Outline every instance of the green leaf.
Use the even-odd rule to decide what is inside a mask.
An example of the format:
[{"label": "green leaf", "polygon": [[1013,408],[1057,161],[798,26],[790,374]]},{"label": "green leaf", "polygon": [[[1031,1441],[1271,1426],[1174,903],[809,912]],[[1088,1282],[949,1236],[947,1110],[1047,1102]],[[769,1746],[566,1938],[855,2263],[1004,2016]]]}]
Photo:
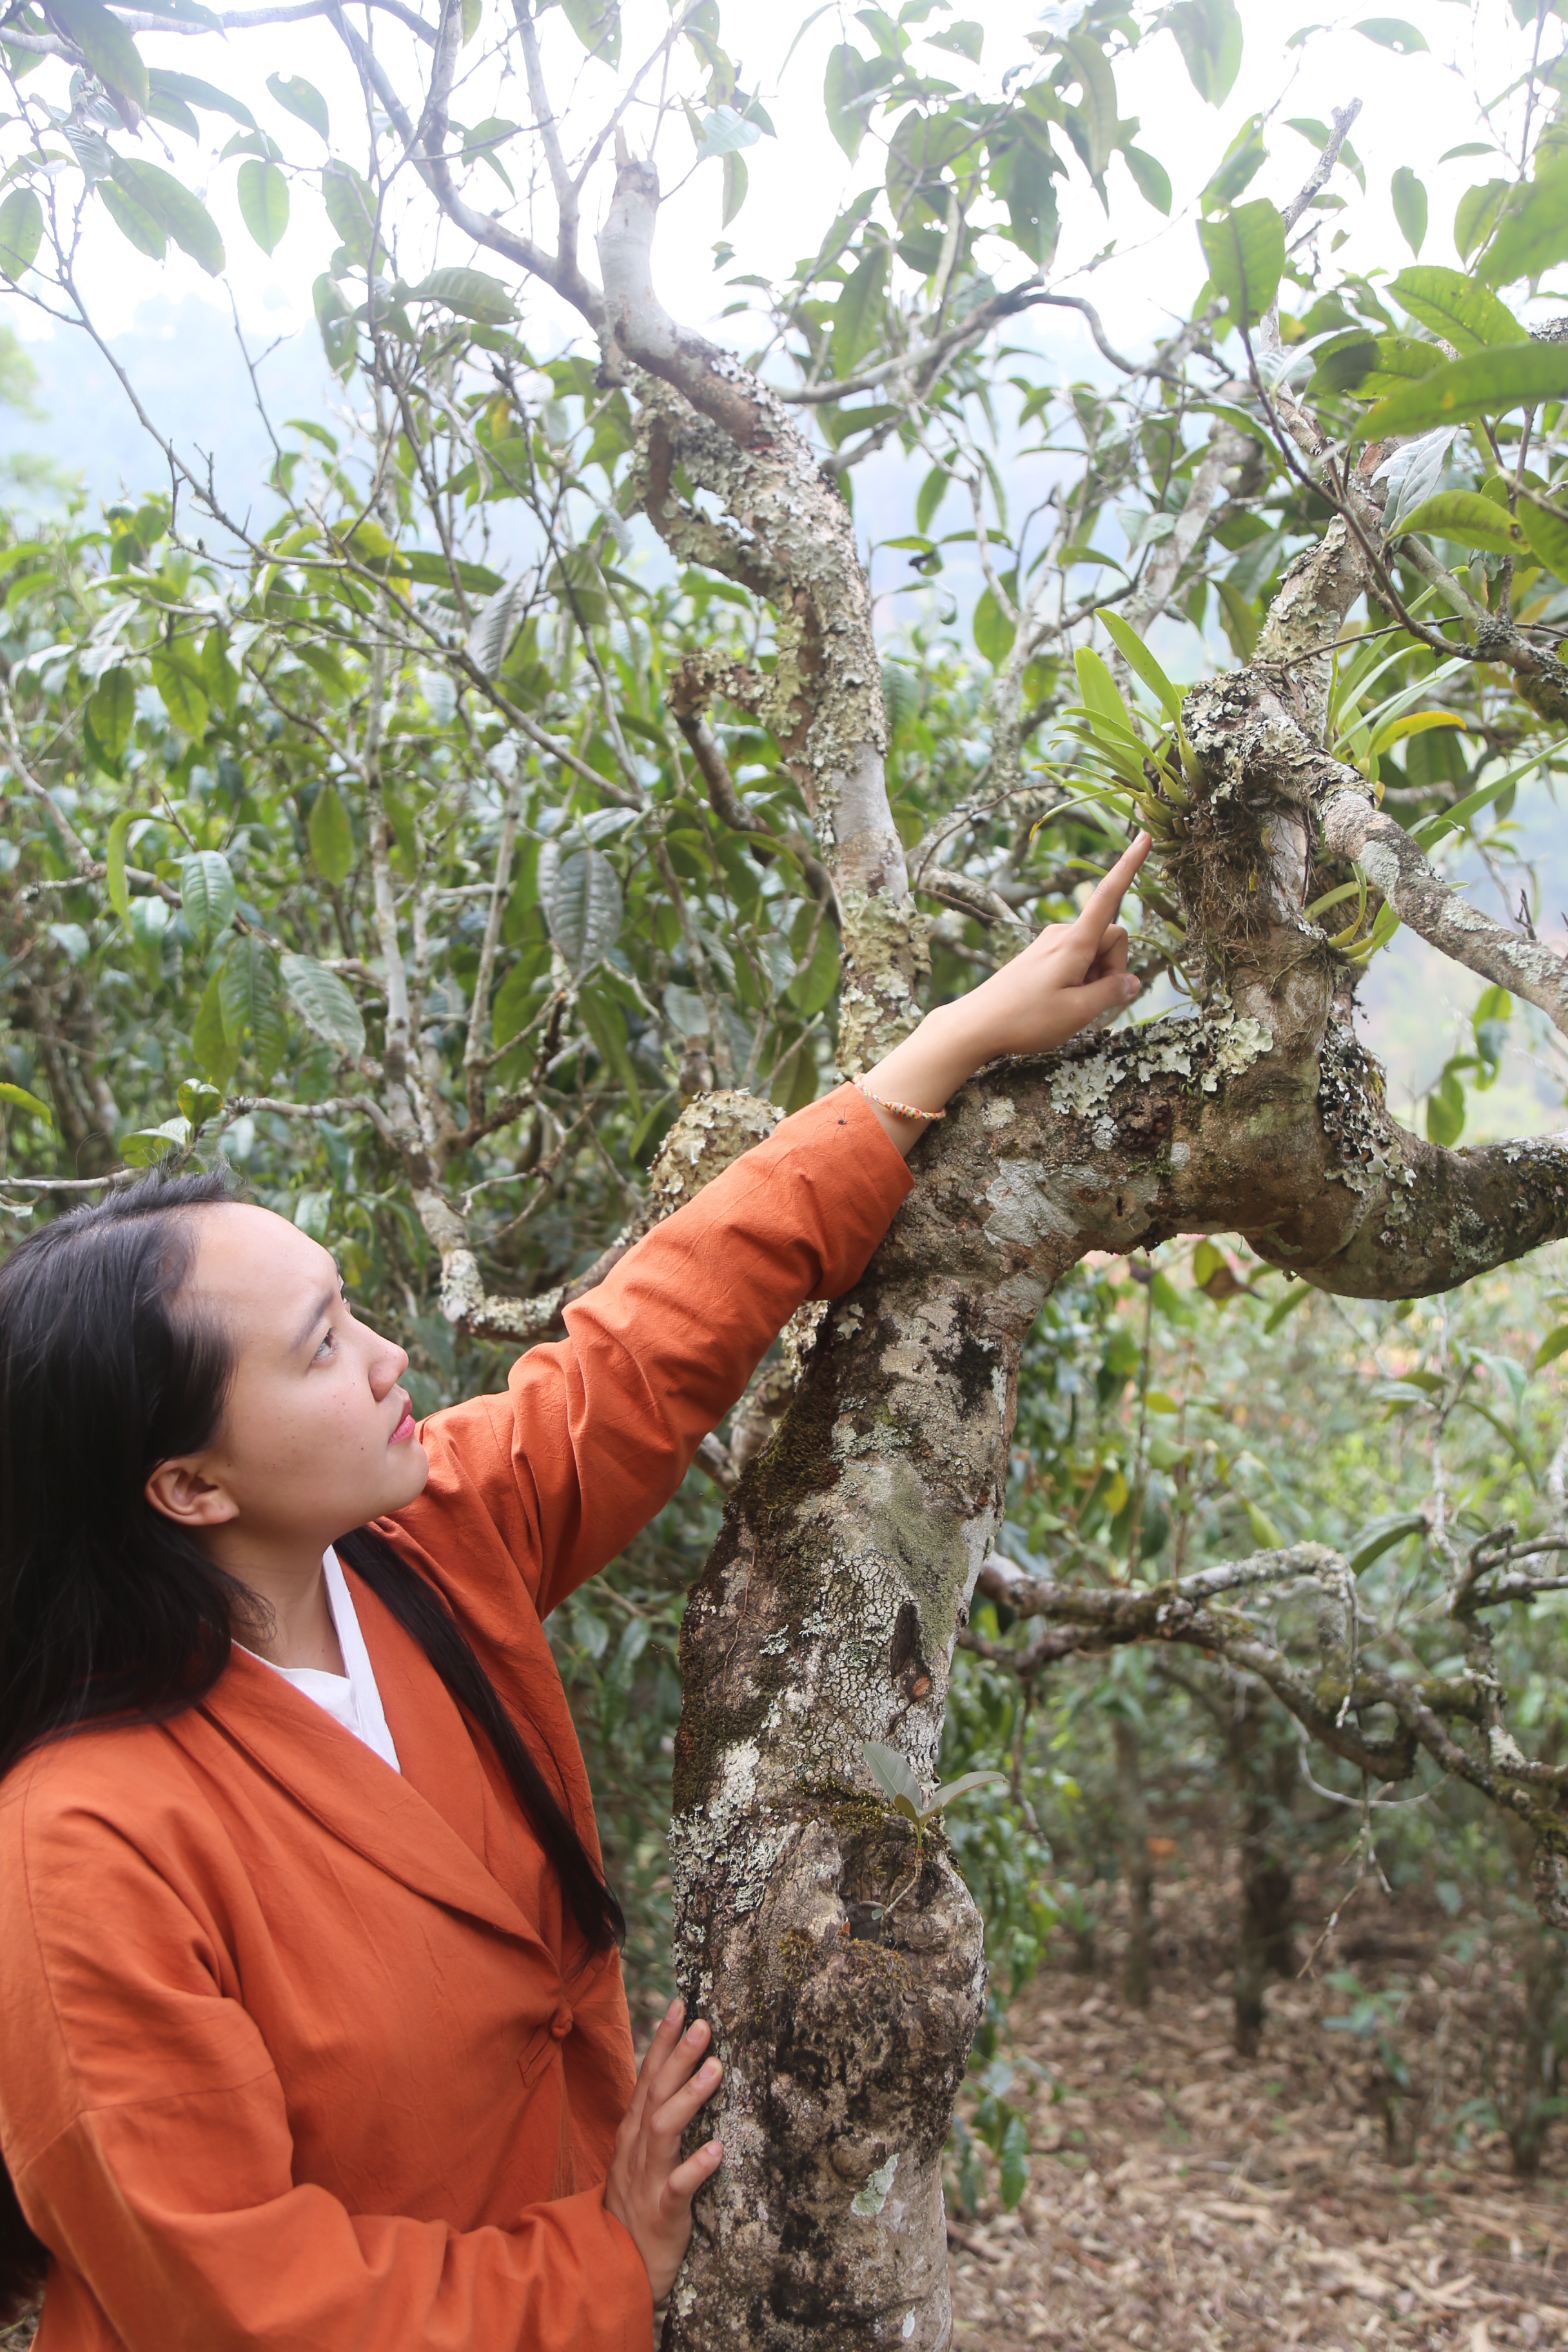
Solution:
[{"label": "green leaf", "polygon": [[1113,72],[1103,48],[1086,31],[1075,31],[1063,46],[1064,67],[1077,78],[1080,90],[1079,107],[1088,138],[1088,169],[1096,179],[1102,173],[1117,142],[1120,118]]},{"label": "green leaf", "polygon": [[251,159],[241,163],[237,176],[237,198],[242,219],[256,243],[270,257],[287,229],[289,216],[289,197],[287,181],[276,163]]},{"label": "green leaf", "polygon": [[352,310],[331,274],[321,273],[313,282],[313,303],[323,348],[330,368],[341,378],[346,379],[353,367],[357,349],[357,332]]},{"label": "green leaf", "polygon": [[113,169],[113,181],[162,228],[167,236],[212,277],[221,273],[225,266],[225,251],[221,236],[205,205],[170,173],[140,159],[116,155]]},{"label": "green leaf", "polygon": [[118,664],[101,676],[88,704],[88,718],[96,741],[107,758],[117,762],[129,742],[135,716],[135,688],[128,667]]},{"label": "green leaf", "polygon": [[581,43],[591,53],[613,69],[619,64],[621,47],[621,22],[618,0],[562,0],[563,11]]},{"label": "green leaf", "polygon": [[221,1091],[226,1088],[239,1060],[239,1047],[229,1043],[224,1024],[218,975],[214,974],[208,982],[199,1004],[192,1036],[193,1054],[197,1065]]},{"label": "green leaf", "polygon": [[237,712],[240,679],[228,657],[226,633],[216,625],[208,631],[195,667],[210,703],[216,703],[231,721]]},{"label": "green leaf", "polygon": [[1218,213],[1236,204],[1268,157],[1263,136],[1263,117],[1256,114],[1249,118],[1228,147],[1222,161],[1200,194],[1200,209],[1205,213]]},{"label": "green leaf", "polygon": [[1526,331],[1503,303],[1472,278],[1439,266],[1407,267],[1391,283],[1389,289],[1413,317],[1454,346],[1460,354],[1527,341]]},{"label": "green leaf", "polygon": [[0,273],[15,284],[33,263],[40,246],[44,226],[44,215],[38,197],[31,188],[15,188],[0,202]]},{"label": "green leaf", "polygon": [[1205,101],[1217,108],[1228,96],[1239,70],[1243,48],[1242,24],[1233,0],[1180,0],[1165,10],[1161,20],[1174,35],[1194,89]]},{"label": "green leaf", "polygon": [[1413,253],[1418,255],[1426,233],[1428,219],[1428,202],[1424,184],[1408,166],[1399,166],[1392,174],[1391,195],[1396,224]]},{"label": "green leaf", "polygon": [[1332,395],[1355,389],[1378,364],[1379,341],[1373,330],[1358,326],[1335,334],[1315,348],[1311,391],[1318,395]]},{"label": "green leaf", "polygon": [[878,1786],[889,1800],[895,1802],[901,1797],[918,1813],[924,1801],[921,1786],[908,1761],[899,1750],[884,1743],[868,1740],[863,1742],[864,1760]]},{"label": "green leaf", "polygon": [[856,160],[867,126],[867,110],[858,103],[867,86],[865,76],[869,67],[872,88],[882,79],[879,68],[847,45],[839,45],[829,52],[825,77],[824,101],[828,124],[834,137],[851,163]]},{"label": "green leaf", "polygon": [[[1012,140],[992,166],[991,185],[1007,203],[1009,240],[1042,268],[1053,256],[1059,233],[1059,218],[1054,184],[1055,163],[1051,149],[1043,138],[1027,134]],[[995,155],[997,141],[989,142]]]},{"label": "green leaf", "polygon": [[1539,159],[1534,180],[1502,202],[1495,232],[1479,264],[1479,275],[1491,285],[1510,284],[1521,279],[1534,281],[1549,268],[1568,257],[1568,149]]},{"label": "green leaf", "polygon": [[1172,208],[1173,190],[1169,174],[1154,156],[1136,146],[1123,145],[1121,152],[1124,162],[1141,195],[1152,206],[1168,217]]},{"label": "green leaf", "polygon": [[1458,1141],[1466,1123],[1467,1110],[1465,1089],[1458,1073],[1448,1067],[1427,1097],[1426,1124],[1428,1139],[1441,1148],[1449,1149]]},{"label": "green leaf", "polygon": [[1452,490],[1439,493],[1423,502],[1400,521],[1399,531],[1436,533],[1469,547],[1501,553],[1518,552],[1523,541],[1517,526],[1511,525],[1507,510],[1475,492]]},{"label": "green leaf", "polygon": [[609,859],[590,845],[563,853],[553,840],[542,848],[539,868],[539,895],[552,940],[574,976],[581,981],[614,947],[619,935],[624,908],[620,882]]},{"label": "green leaf", "polygon": [[698,163],[739,151],[757,143],[763,134],[760,124],[747,119],[730,105],[720,105],[701,119],[695,159]]},{"label": "green leaf", "polygon": [[98,0],[50,0],[50,12],[59,26],[80,51],[89,71],[112,93],[130,99],[137,108],[145,110],[149,96],[148,72],[126,27]]},{"label": "green leaf", "polygon": [[293,75],[287,77],[273,73],[268,76],[266,87],[274,100],[284,110],[313,130],[325,145],[330,143],[330,117],[326,100],[316,88],[301,76]]},{"label": "green leaf", "polygon": [[1373,1523],[1348,1558],[1352,1573],[1359,1576],[1386,1552],[1411,1537],[1426,1534],[1427,1521],[1421,1513],[1406,1513]]},{"label": "green leaf", "polygon": [[728,152],[722,158],[721,186],[722,196],[721,226],[726,228],[735,217],[744,203],[749,184],[749,170],[740,153]]},{"label": "green leaf", "polygon": [[972,624],[974,641],[978,649],[994,668],[999,668],[1007,656],[1016,637],[1016,623],[1005,614],[990,587],[985,586],[976,603]]},{"label": "green leaf", "polygon": [[404,552],[407,577],[419,583],[449,588],[454,571],[462,588],[487,597],[504,586],[503,576],[479,563],[458,558],[450,566],[445,554],[437,551],[416,550]]},{"label": "green leaf", "polygon": [[201,1081],[186,1079],[177,1088],[176,1097],[180,1111],[195,1132],[217,1114],[222,1105],[222,1092]]},{"label": "green leaf", "polygon": [[1092,648],[1079,647],[1075,650],[1074,663],[1082,699],[1092,714],[1110,722],[1122,732],[1135,737],[1131,718],[1106,663]]},{"label": "green leaf", "polygon": [[152,677],[173,724],[194,741],[202,740],[207,722],[207,702],[199,682],[195,663],[183,646],[178,648],[162,646],[151,656]]},{"label": "green leaf", "polygon": [[248,1040],[258,1061],[267,1059],[259,1047],[271,1040],[273,1024],[279,1021],[279,971],[277,958],[265,942],[252,934],[241,934],[232,940],[216,978],[224,1038],[230,1047],[242,1050]]},{"label": "green leaf", "polygon": [[989,1769],[971,1771],[936,1788],[922,1808],[922,1818],[928,1818],[946,1809],[951,1803],[982,1787],[1006,1784],[1006,1775],[1000,1770]]},{"label": "green leaf", "polygon": [[1535,1355],[1532,1369],[1538,1371],[1568,1351],[1568,1323],[1557,1327],[1542,1340]]},{"label": "green leaf", "polygon": [[1000,2199],[1005,2210],[1012,2212],[1022,2200],[1030,2175],[1027,2124],[1021,2114],[1014,2113],[1007,2123],[1002,2144],[999,2178]]},{"label": "green leaf", "polygon": [[1242,1497],[1243,1506],[1254,1541],[1264,1549],[1287,1549],[1287,1539],[1278,1526],[1265,1511],[1251,1500]]},{"label": "green leaf", "polygon": [[461,33],[460,47],[467,47],[477,35],[482,21],[482,0],[461,0]]},{"label": "green leaf", "polygon": [[146,111],[150,118],[179,131],[195,142],[199,142],[201,131],[199,123],[195,114],[183,100],[153,88],[150,93]]},{"label": "green leaf", "polygon": [[879,241],[865,251],[840,291],[832,314],[831,367],[835,378],[849,377],[861,353],[876,340],[880,323],[881,300],[888,275],[889,247]]},{"label": "green leaf", "polygon": [[1164,712],[1173,721],[1179,720],[1183,700],[1182,691],[1168,677],[1141,638],[1123,618],[1106,609],[1099,616],[1129,666],[1155,696]]},{"label": "green leaf", "polygon": [[937,467],[928,473],[918,494],[915,517],[917,532],[923,535],[928,532],[951,483],[952,477],[944,467]]},{"label": "green leaf", "polygon": [[162,1123],[154,1128],[132,1131],[121,1139],[121,1155],[126,1164],[134,1167],[152,1167],[174,1154],[183,1151],[190,1141],[190,1122],[183,1117]]},{"label": "green leaf", "polygon": [[784,992],[791,1005],[808,1019],[828,1003],[839,981],[841,956],[839,935],[832,923],[824,916],[817,920],[811,954]]},{"label": "green leaf", "polygon": [[1530,547],[1538,559],[1561,580],[1568,583],[1568,516],[1527,490],[1521,501],[1518,517]]},{"label": "green leaf", "polygon": [[1200,222],[1198,234],[1214,287],[1226,300],[1233,324],[1247,329],[1264,317],[1275,299],[1285,262],[1284,225],[1277,207],[1266,199],[1257,199],[1215,220]]},{"label": "green leaf", "polygon": [[1406,55],[1427,51],[1428,44],[1424,35],[1405,20],[1389,17],[1377,17],[1358,22],[1353,28],[1371,41],[1399,55]]},{"label": "green leaf", "polygon": [[182,860],[180,883],[182,909],[204,956],[233,919],[237,901],[237,892],[229,862],[220,851],[202,851]]},{"label": "green leaf", "polygon": [[180,72],[156,67],[148,68],[150,93],[177,99],[197,110],[223,113],[249,130],[256,130],[255,119],[247,107],[201,79]]},{"label": "green leaf", "polygon": [[354,842],[349,811],[336,786],[328,782],[318,794],[308,820],[307,836],[312,861],[325,880],[335,886],[346,879],[354,863]]},{"label": "green leaf", "polygon": [[1362,432],[1367,440],[1414,434],[1440,424],[1460,424],[1568,396],[1568,345],[1528,342],[1477,352],[1436,368],[1432,373],[1377,404],[1363,420]]},{"label": "green leaf", "polygon": [[1418,821],[1410,828],[1413,839],[1425,849],[1448,832],[1458,832],[1469,824],[1470,818],[1510,791],[1548,756],[1543,752],[1528,759],[1448,807]]},{"label": "green leaf", "polygon": [[129,928],[130,920],[129,895],[125,873],[127,833],[135,814],[133,811],[122,810],[112,819],[109,832],[106,856],[106,890],[111,905],[121,922]]},{"label": "green leaf", "polygon": [[513,291],[499,279],[473,268],[449,267],[433,272],[413,289],[412,299],[435,301],[458,315],[481,324],[502,324],[514,318],[516,308]]},{"label": "green leaf", "polygon": [[1263,1328],[1265,1334],[1271,1334],[1311,1295],[1311,1286],[1300,1280],[1290,1282],[1286,1291],[1270,1308],[1265,1318]]},{"label": "green leaf", "polygon": [[0,1080],[0,1101],[25,1109],[48,1125],[53,1126],[53,1115],[48,1106],[35,1095],[13,1082]]},{"label": "green leaf", "polygon": [[111,179],[104,178],[96,184],[94,193],[104,205],[116,225],[135,248],[153,258],[161,260],[165,257],[167,241],[163,229],[142,206]]},{"label": "green leaf", "polygon": [[342,979],[312,958],[290,952],[280,957],[279,970],[289,997],[311,1026],[357,1061],[365,1050],[365,1029],[359,1007]]},{"label": "green leaf", "polygon": [[1492,232],[1514,184],[1499,177],[1468,189],[1456,206],[1453,231],[1454,244],[1461,257],[1467,260]]},{"label": "green leaf", "polygon": [[321,196],[331,225],[339,236],[353,265],[363,269],[369,268],[376,208],[374,196],[367,182],[353,168],[336,157],[321,169]]}]

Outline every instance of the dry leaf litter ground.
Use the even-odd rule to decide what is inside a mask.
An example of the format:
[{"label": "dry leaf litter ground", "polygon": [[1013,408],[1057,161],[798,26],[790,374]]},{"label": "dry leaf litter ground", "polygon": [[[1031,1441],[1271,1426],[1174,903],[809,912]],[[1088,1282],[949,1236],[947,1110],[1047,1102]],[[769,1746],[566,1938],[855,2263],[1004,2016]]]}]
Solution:
[{"label": "dry leaf litter ground", "polygon": [[[1216,1906],[1190,1887],[1163,1889],[1158,1979],[1149,2012],[1128,2010],[1114,1993],[1115,1941],[1093,1976],[1046,1969],[1012,2010],[1013,2105],[1028,2106],[1034,2152],[1030,2182],[1015,2213],[983,2197],[974,2214],[950,2221],[957,2347],[976,2352],[1028,2345],[1138,2352],[1336,2352],[1568,2345],[1568,2192],[1554,2174],[1568,2171],[1568,2122],[1554,2126],[1539,2179],[1516,2181],[1503,2137],[1461,2116],[1480,2088],[1488,2032],[1509,2007],[1510,1988],[1486,1961],[1455,1956],[1453,1931],[1436,1905],[1374,1893],[1369,1879],[1315,1956],[1312,1975],[1271,1987],[1262,2050],[1255,2060],[1237,2056]],[[1324,2026],[1352,2001],[1327,1980],[1340,1971],[1388,1998],[1411,2090],[1392,2102],[1407,2161],[1391,2162],[1384,2113],[1391,2084],[1370,2042]],[[1301,1940],[1303,1959],[1333,1897]]]}]

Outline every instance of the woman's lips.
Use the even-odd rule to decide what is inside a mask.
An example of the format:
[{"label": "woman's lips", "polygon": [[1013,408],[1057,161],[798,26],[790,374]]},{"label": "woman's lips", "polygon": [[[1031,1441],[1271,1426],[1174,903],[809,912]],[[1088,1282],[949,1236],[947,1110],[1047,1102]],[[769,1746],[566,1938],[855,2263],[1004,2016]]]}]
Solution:
[{"label": "woman's lips", "polygon": [[405,1400],[402,1417],[394,1431],[389,1443],[398,1444],[407,1442],[414,1437],[416,1429],[415,1420],[409,1406]]}]

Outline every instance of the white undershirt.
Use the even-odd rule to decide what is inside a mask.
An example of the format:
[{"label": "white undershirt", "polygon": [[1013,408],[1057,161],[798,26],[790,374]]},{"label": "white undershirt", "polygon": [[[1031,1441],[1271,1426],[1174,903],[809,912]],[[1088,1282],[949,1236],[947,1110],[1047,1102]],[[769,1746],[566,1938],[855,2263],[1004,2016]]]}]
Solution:
[{"label": "white undershirt", "polygon": [[265,1659],[259,1660],[324,1710],[398,1772],[401,1769],[353,1603],[334,1550],[329,1548],[322,1559],[330,1608],[347,1671],[346,1675],[308,1667],[282,1668]]}]

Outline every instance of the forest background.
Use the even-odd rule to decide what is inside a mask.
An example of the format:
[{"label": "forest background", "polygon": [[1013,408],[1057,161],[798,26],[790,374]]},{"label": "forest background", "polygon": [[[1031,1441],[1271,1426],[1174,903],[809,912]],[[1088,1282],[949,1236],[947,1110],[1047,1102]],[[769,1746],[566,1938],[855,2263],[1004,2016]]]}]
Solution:
[{"label": "forest background", "polygon": [[[767,666],[767,600],[649,527],[637,416],[557,295],[496,265],[396,166],[399,130],[361,58],[333,23],[225,37],[190,0],[131,18],[143,73],[93,0],[7,15],[14,110],[0,254],[14,322],[5,353],[9,509],[1,526],[5,1026],[1,1198],[9,1234],[116,1172],[169,1155],[223,1156],[257,1196],[338,1247],[359,1309],[410,1348],[416,1406],[499,1385],[510,1354],[658,1204],[660,1145],[710,1088],[809,1102],[841,1067],[838,909],[782,730],[684,682],[687,656]],[[763,28],[705,0],[625,117],[676,190],[659,226],[660,289],[670,307],[792,392],[837,491],[852,502],[883,658],[890,801],[931,940],[930,1002],[951,995],[1016,945],[1021,926],[1062,919],[1124,835],[1128,787],[1096,719],[1095,646],[1153,741],[1165,674],[1186,685],[1248,659],[1284,570],[1328,518],[1279,439],[1292,385],[1342,438],[1437,356],[1516,346],[1488,304],[1486,257],[1547,184],[1568,94],[1561,8],[1418,5],[1410,16],[1285,26],[1273,7],[825,10]],[[1025,1357],[998,1565],[960,1638],[942,1769],[1002,1776],[954,1806],[945,1834],[986,1918],[990,2006],[976,2046],[973,2128],[957,2127],[948,2170],[955,2206],[1017,2201],[1029,2135],[1013,2084],[1007,2011],[1053,1944],[1088,1969],[1113,1951],[1130,1998],[1146,1999],[1159,1873],[1178,1875],[1217,1822],[1235,1853],[1234,2029],[1244,2048],[1265,2032],[1268,1979],[1300,1967],[1324,1922],[1321,1906],[1433,1888],[1458,1946],[1495,1955],[1497,2041],[1461,2135],[1498,2131],[1525,2171],[1561,2113],[1568,1982],[1563,1936],[1531,1897],[1531,1842],[1481,1791],[1424,1766],[1410,1787],[1314,1747],[1262,1678],[1202,1648],[1052,1646],[1051,1626],[1006,1599],[1009,1570],[1108,1592],[1324,1543],[1351,1561],[1368,1621],[1412,1675],[1452,1680],[1457,1637],[1446,1605],[1455,1544],[1562,1533],[1560,1244],[1445,1297],[1344,1301],[1289,1280],[1222,1236],[1095,1255],[1051,1295]],[[1555,821],[1561,739],[1499,668],[1439,661],[1363,604],[1334,658],[1331,724],[1450,879],[1512,928],[1561,948],[1568,871]],[[668,1980],[668,1830],[683,1598],[718,1530],[728,1488],[770,1423],[725,1431],[668,1511],[553,1622],[592,1770],[607,1859],[632,1922],[627,1968],[641,2002]],[[1564,1099],[1562,1041],[1550,1021],[1379,911],[1363,874],[1342,887],[1339,938],[1364,966],[1362,1032],[1388,1066],[1393,1106],[1436,1143],[1554,1129]],[[1390,486],[1477,612],[1512,609],[1542,645],[1568,627],[1560,409],[1544,407],[1528,481],[1517,417],[1486,438],[1426,437],[1420,479]],[[464,13],[470,102],[453,100],[462,184],[472,205],[528,207],[548,173],[505,44],[510,29]],[[590,137],[666,22],[584,1],[536,13],[542,59]],[[1553,1772],[1563,1754],[1562,1600],[1538,1591],[1496,1629],[1510,1722]],[[1188,1003],[1193,978],[1170,898],[1145,894],[1140,1023]],[[1490,283],[1514,337],[1556,317],[1550,236]],[[422,1200],[389,1102],[393,1032],[428,1122],[438,1204]],[[1265,299],[1249,299],[1247,240],[1307,187]],[[1131,616],[1155,658],[1142,706],[1126,647],[1096,616]],[[1347,2029],[1373,2037],[1388,2022],[1344,1986]]]}]

